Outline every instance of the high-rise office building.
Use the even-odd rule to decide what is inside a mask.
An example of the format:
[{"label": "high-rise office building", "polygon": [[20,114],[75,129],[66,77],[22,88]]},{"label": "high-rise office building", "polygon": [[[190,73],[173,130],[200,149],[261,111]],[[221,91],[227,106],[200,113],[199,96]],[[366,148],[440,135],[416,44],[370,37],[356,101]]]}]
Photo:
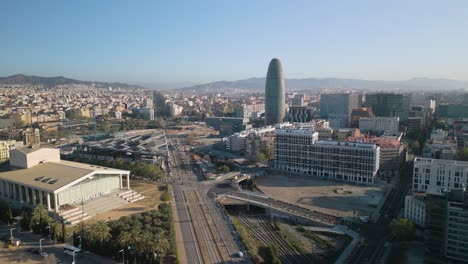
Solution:
[{"label": "high-rise office building", "polygon": [[283,71],[281,63],[279,59],[275,58],[271,60],[269,65],[266,79],[265,92],[265,115],[266,125],[272,125],[283,122],[285,115],[285,83]]},{"label": "high-rise office building", "polygon": [[366,94],[364,105],[372,108],[374,115],[378,117],[399,117],[401,122],[406,122],[409,116],[410,111],[410,107],[411,95],[404,94],[386,93],[378,93],[374,94]]},{"label": "high-rise office building", "polygon": [[314,113],[313,109],[311,107],[299,106],[293,106],[289,108],[288,115],[288,120],[289,122],[300,123],[304,123],[312,121]]},{"label": "high-rise office building", "polygon": [[361,107],[362,103],[362,94],[322,94],[320,97],[320,114],[321,118],[330,119],[340,119],[341,127],[350,127],[351,114],[353,109]]}]

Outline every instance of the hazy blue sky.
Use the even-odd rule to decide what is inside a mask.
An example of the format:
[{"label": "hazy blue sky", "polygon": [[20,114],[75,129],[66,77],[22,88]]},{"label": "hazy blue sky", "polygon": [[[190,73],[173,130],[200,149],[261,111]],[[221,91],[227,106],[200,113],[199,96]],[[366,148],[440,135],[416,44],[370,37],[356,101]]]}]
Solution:
[{"label": "hazy blue sky", "polygon": [[48,76],[60,75],[86,80],[141,82],[206,82],[218,80],[231,80],[265,76],[270,58],[277,57],[282,60],[286,78],[333,77],[394,80],[416,77],[450,78],[468,80],[468,1],[430,1],[426,0],[384,1],[258,1],[250,0],[230,1],[226,0],[206,1],[118,1],[88,0],[68,1],[2,0],[0,4],[0,76],[21,73]]}]

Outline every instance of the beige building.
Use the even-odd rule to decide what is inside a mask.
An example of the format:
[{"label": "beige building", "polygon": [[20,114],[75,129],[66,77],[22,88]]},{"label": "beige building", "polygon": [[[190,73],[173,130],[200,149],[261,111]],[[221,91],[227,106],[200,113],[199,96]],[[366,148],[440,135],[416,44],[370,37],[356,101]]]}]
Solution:
[{"label": "beige building", "polygon": [[0,161],[8,160],[10,156],[9,150],[10,150],[9,144],[5,141],[0,141]]},{"label": "beige building", "polygon": [[23,144],[26,146],[31,146],[40,145],[40,134],[39,129],[27,128],[27,129],[23,131],[22,136],[23,140]]}]

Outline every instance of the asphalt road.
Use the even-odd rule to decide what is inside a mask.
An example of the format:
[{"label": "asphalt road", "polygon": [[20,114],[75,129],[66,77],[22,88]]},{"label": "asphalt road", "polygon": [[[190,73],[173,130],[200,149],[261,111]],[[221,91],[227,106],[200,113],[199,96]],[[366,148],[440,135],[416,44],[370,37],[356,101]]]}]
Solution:
[{"label": "asphalt road", "polygon": [[384,244],[392,239],[390,226],[391,220],[399,217],[399,212],[404,206],[404,199],[411,185],[411,174],[408,173],[401,176],[399,181],[392,192],[387,199],[381,211],[381,215],[377,222],[375,223],[370,222],[366,223],[353,224],[353,229],[357,231],[366,239],[356,251],[349,263],[364,264],[379,262],[384,252]]}]

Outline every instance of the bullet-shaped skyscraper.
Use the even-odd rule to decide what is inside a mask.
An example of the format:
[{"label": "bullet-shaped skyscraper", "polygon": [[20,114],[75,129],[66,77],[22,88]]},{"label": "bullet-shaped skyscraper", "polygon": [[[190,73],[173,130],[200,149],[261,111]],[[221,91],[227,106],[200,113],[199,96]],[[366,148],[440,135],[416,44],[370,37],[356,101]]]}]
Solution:
[{"label": "bullet-shaped skyscraper", "polygon": [[265,93],[265,115],[266,125],[272,125],[283,122],[285,115],[285,83],[282,66],[280,60],[275,58],[270,61],[266,78]]}]

